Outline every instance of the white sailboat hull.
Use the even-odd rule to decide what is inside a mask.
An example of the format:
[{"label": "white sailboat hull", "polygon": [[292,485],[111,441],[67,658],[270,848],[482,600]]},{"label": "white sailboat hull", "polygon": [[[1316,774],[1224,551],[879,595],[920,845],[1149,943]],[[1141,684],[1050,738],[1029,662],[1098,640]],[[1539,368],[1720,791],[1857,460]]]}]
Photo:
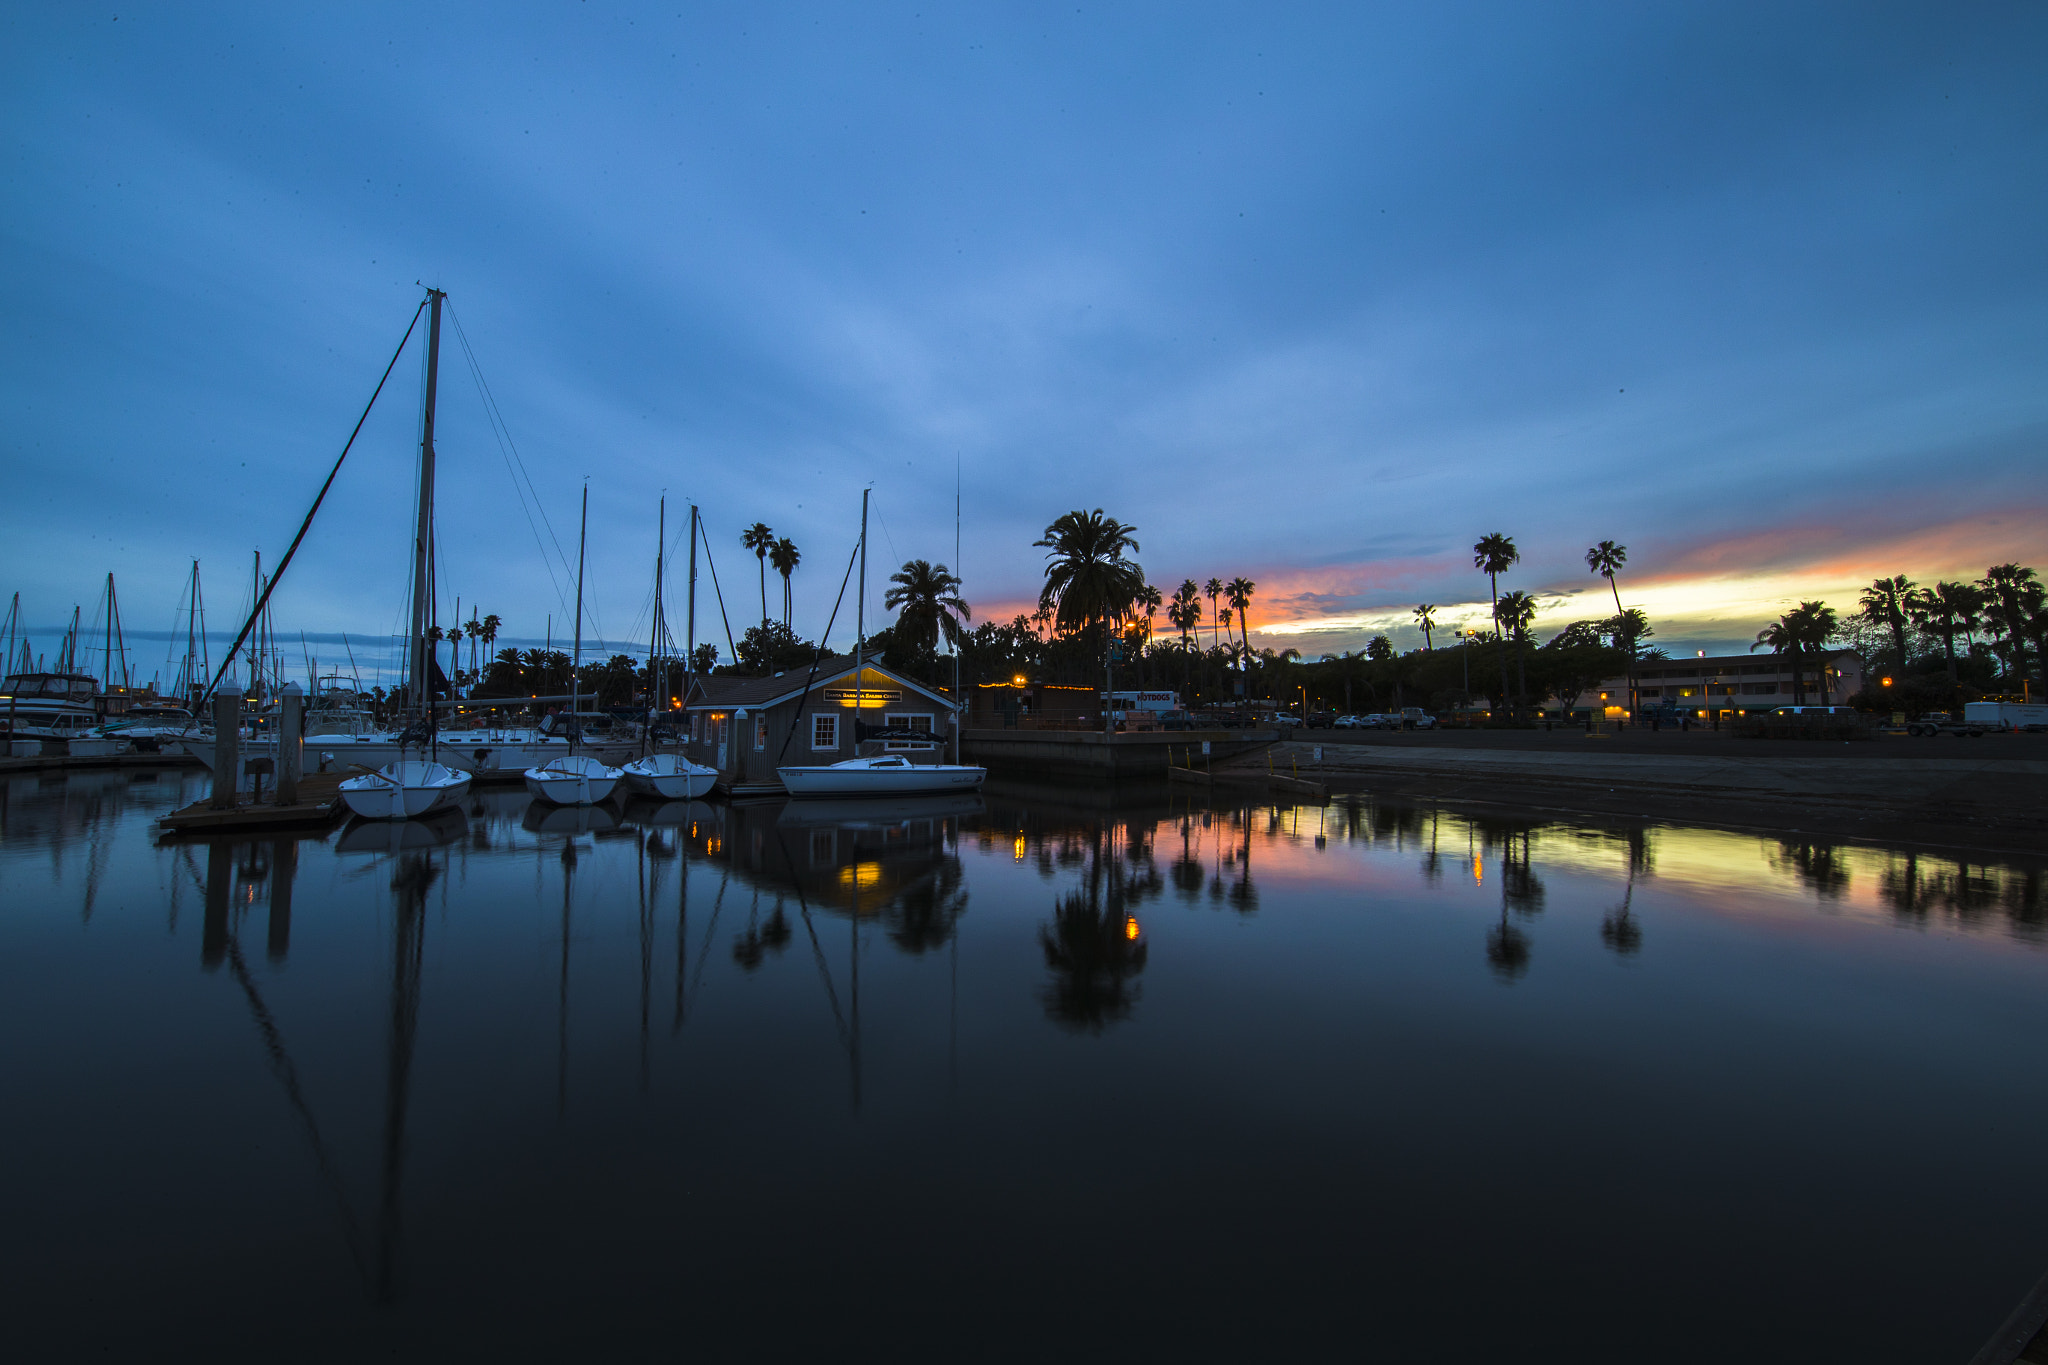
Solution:
[{"label": "white sailboat hull", "polygon": [[968,792],[978,790],[986,776],[986,769],[978,766],[918,764],[886,759],[857,759],[834,765],[782,767],[776,771],[792,797],[829,797],[896,796],[914,794]]},{"label": "white sailboat hull", "polygon": [[717,781],[717,770],[692,763],[675,755],[656,755],[625,764],[622,770],[624,783],[629,789],[665,800],[688,800],[707,794]]},{"label": "white sailboat hull", "polygon": [[441,764],[414,759],[390,764],[376,773],[348,779],[339,784],[341,798],[355,816],[379,820],[404,820],[456,805],[469,790],[470,777]]},{"label": "white sailboat hull", "polygon": [[584,806],[596,804],[609,798],[622,779],[622,772],[588,756],[558,759],[543,767],[528,769],[523,776],[529,794],[539,801],[562,806]]}]

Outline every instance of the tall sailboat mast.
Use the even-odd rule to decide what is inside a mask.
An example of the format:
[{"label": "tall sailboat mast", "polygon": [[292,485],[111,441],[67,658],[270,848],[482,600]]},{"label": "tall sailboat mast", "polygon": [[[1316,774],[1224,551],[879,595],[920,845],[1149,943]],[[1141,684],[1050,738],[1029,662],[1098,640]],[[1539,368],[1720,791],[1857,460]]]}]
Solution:
[{"label": "tall sailboat mast", "polygon": [[427,634],[432,585],[430,563],[435,475],[435,427],[439,342],[444,291],[429,288],[430,319],[420,458],[420,471],[409,650],[409,704],[416,718],[429,721],[433,714],[429,692],[431,665]]},{"label": "tall sailboat mast", "polygon": [[871,489],[863,489],[863,495],[859,549],[859,574],[857,604],[857,612],[855,732],[857,754],[862,702],[862,687],[864,676],[864,618],[868,509]]},{"label": "tall sailboat mast", "polygon": [[579,737],[581,632],[587,522],[588,487],[587,480],[583,486],[579,527],[579,553],[577,571],[577,588],[571,680],[572,684],[572,697],[569,727],[570,752],[574,752],[576,742]]},{"label": "tall sailboat mast", "polygon": [[697,540],[699,532],[699,521],[697,504],[691,502],[691,535],[688,580],[686,635],[685,682],[686,691],[694,679],[695,659],[695,621],[697,570]]},{"label": "tall sailboat mast", "polygon": [[[665,493],[658,505],[658,529],[653,618],[648,666],[649,672],[651,711],[667,709],[668,700],[666,661],[662,648],[666,632],[663,605],[665,545]],[[650,713],[649,724],[654,719]]]}]

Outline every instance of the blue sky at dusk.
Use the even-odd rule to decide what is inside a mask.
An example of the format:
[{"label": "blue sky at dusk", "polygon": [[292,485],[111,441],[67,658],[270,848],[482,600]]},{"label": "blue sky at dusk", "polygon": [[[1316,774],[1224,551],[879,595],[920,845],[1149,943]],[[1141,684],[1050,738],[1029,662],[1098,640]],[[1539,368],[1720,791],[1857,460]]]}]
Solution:
[{"label": "blue sky at dusk", "polygon": [[[5,110],[2,593],[18,592],[38,646],[115,573],[129,630],[168,630],[192,559],[202,560],[216,627],[246,598],[251,552],[281,553],[429,283],[444,288],[549,523],[532,517],[451,325],[440,383],[442,593],[503,616],[508,638],[561,637],[579,488],[589,478],[592,632],[644,638],[660,495],[702,504],[736,631],[760,608],[740,529],[758,519],[797,541],[796,626],[819,633],[873,484],[871,622],[886,569],[913,556],[954,563],[957,464],[965,593],[980,614],[1012,615],[1038,591],[1041,528],[1066,509],[1098,506],[1137,526],[1150,580],[1256,578],[1255,643],[1348,649],[1430,600],[1451,620],[1484,608],[1471,542],[1504,530],[1525,555],[1506,585],[1551,594],[1541,628],[1602,613],[1582,552],[1605,537],[1630,546],[1623,598],[1647,606],[1667,647],[1739,645],[1796,596],[1838,603],[1875,575],[1970,576],[2003,559],[2048,565],[2048,8],[2040,4],[641,6],[596,1],[539,5],[23,5],[0,11],[0,108]],[[403,610],[421,370],[408,352],[276,600],[281,629],[389,636]]]}]

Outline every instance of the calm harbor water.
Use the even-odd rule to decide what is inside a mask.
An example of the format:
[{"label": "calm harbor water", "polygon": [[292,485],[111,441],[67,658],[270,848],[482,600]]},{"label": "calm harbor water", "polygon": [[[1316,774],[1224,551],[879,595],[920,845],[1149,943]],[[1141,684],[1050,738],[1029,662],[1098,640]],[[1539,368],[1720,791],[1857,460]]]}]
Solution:
[{"label": "calm harbor water", "polygon": [[158,844],[151,820],[200,792],[188,775],[11,776],[0,790],[0,1027],[7,1089],[4,1291],[13,1358],[161,1355],[177,1345],[227,1358],[715,1358],[843,1352],[1026,1358],[1190,1358],[1335,1352],[1381,1360],[1963,1361],[2048,1265],[2048,1086],[2048,890],[2038,869],[1664,827],[1617,831],[1350,803],[1282,809],[1019,788],[924,804],[658,805],[541,814],[508,790],[431,825],[348,827],[318,839]]}]

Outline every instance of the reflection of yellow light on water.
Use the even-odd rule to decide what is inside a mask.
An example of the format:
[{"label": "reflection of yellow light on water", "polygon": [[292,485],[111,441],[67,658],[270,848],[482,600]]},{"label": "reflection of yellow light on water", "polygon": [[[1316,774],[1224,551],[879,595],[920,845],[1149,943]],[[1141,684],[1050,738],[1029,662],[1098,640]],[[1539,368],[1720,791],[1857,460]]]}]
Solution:
[{"label": "reflection of yellow light on water", "polygon": [[1024,835],[1020,834],[1015,837],[1013,848],[1013,860],[1020,863],[1025,859],[1027,850],[1027,842]]},{"label": "reflection of yellow light on water", "polygon": [[705,846],[706,854],[715,856],[723,852],[723,839],[713,838],[706,840]]},{"label": "reflection of yellow light on water", "polygon": [[1474,855],[1472,862],[1472,873],[1476,885],[1483,884],[1483,873],[1482,860],[1478,855]]},{"label": "reflection of yellow light on water", "polygon": [[1127,939],[1134,940],[1138,938],[1141,932],[1139,922],[1133,917],[1127,917],[1124,926],[1124,931]]},{"label": "reflection of yellow light on water", "polygon": [[875,861],[847,865],[839,869],[838,882],[843,887],[854,889],[864,889],[874,886],[880,881],[882,873],[881,863]]}]

